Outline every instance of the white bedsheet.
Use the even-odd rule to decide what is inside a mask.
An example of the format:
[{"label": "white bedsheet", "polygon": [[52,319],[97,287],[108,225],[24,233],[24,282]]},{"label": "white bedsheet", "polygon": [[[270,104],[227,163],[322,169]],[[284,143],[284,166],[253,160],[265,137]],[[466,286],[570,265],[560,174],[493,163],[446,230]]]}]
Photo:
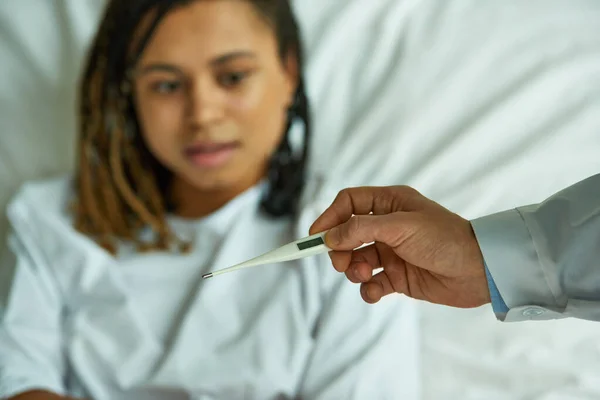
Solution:
[{"label": "white bedsheet", "polygon": [[[315,122],[312,174],[339,187],[366,184],[408,184],[468,217],[543,199],[555,190],[600,171],[600,1],[592,0],[296,0],[296,8],[303,27],[308,55],[308,78]],[[72,167],[75,120],[75,90],[84,50],[97,23],[102,2],[93,0],[3,0],[0,4],[0,207],[23,180],[62,172]],[[572,320],[532,324],[507,325],[496,322],[489,307],[462,312],[423,304],[423,382],[426,399],[536,399],[600,399],[600,325]],[[319,193],[324,203],[336,193]]]}]

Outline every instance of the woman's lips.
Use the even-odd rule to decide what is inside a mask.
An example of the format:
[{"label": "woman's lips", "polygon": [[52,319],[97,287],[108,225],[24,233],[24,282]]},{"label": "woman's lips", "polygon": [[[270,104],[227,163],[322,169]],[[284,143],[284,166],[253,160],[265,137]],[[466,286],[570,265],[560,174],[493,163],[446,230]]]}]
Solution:
[{"label": "woman's lips", "polygon": [[225,165],[234,155],[239,146],[239,142],[229,142],[227,143],[206,143],[196,144],[187,148],[185,151],[186,156],[195,166],[203,168],[216,168]]}]

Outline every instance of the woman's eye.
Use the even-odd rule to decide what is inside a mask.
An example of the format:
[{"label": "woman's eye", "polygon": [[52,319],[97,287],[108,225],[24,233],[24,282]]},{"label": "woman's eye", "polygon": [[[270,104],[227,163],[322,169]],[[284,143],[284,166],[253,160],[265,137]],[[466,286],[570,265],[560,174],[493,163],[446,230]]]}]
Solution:
[{"label": "woman's eye", "polygon": [[180,89],[181,85],[182,84],[178,81],[159,81],[161,82],[154,83],[152,86],[152,90],[157,93],[162,94],[170,94],[175,92]]},{"label": "woman's eye", "polygon": [[250,74],[250,72],[235,72],[231,73],[221,74],[218,78],[219,83],[224,87],[229,88],[233,88],[237,86],[243,82]]}]

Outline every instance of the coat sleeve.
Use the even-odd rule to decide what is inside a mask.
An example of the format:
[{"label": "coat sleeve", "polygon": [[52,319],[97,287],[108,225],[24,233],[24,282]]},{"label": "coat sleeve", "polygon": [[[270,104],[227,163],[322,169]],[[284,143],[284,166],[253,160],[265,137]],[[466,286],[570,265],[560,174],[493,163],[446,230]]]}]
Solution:
[{"label": "coat sleeve", "polygon": [[482,249],[487,266],[509,310],[506,314],[497,316],[505,321],[538,320],[572,317],[600,321],[600,175],[595,175],[556,194],[540,204],[528,206],[474,220],[472,224]]}]

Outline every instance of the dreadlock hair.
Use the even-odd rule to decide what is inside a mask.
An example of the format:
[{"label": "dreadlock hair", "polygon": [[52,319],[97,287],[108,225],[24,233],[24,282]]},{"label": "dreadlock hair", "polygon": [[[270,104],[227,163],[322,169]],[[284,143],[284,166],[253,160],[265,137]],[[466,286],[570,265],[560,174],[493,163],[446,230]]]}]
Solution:
[{"label": "dreadlock hair", "polygon": [[[172,174],[155,159],[143,141],[138,120],[133,103],[130,72],[137,62],[161,20],[172,10],[198,0],[110,0],[89,55],[80,89],[80,113],[78,151],[78,165],[74,183],[75,191],[73,207],[75,229],[90,237],[111,253],[116,254],[117,240],[126,240],[136,244],[140,251],[155,250],[168,250],[189,251],[190,244],[177,238],[168,225],[165,215],[173,209],[168,195]],[[304,184],[310,131],[309,107],[301,73],[293,106],[289,109],[285,133],[268,166],[268,188],[261,202],[261,208],[268,216],[279,217],[295,214]],[[300,72],[303,64],[299,30],[289,0],[239,0],[249,2],[274,30],[282,63],[291,52],[295,52]],[[290,138],[291,125],[298,120],[304,124],[303,148],[294,150]],[[146,243],[140,239],[140,230],[145,227],[152,228],[154,239]],[[149,24],[139,24],[147,16],[151,18]]]}]

